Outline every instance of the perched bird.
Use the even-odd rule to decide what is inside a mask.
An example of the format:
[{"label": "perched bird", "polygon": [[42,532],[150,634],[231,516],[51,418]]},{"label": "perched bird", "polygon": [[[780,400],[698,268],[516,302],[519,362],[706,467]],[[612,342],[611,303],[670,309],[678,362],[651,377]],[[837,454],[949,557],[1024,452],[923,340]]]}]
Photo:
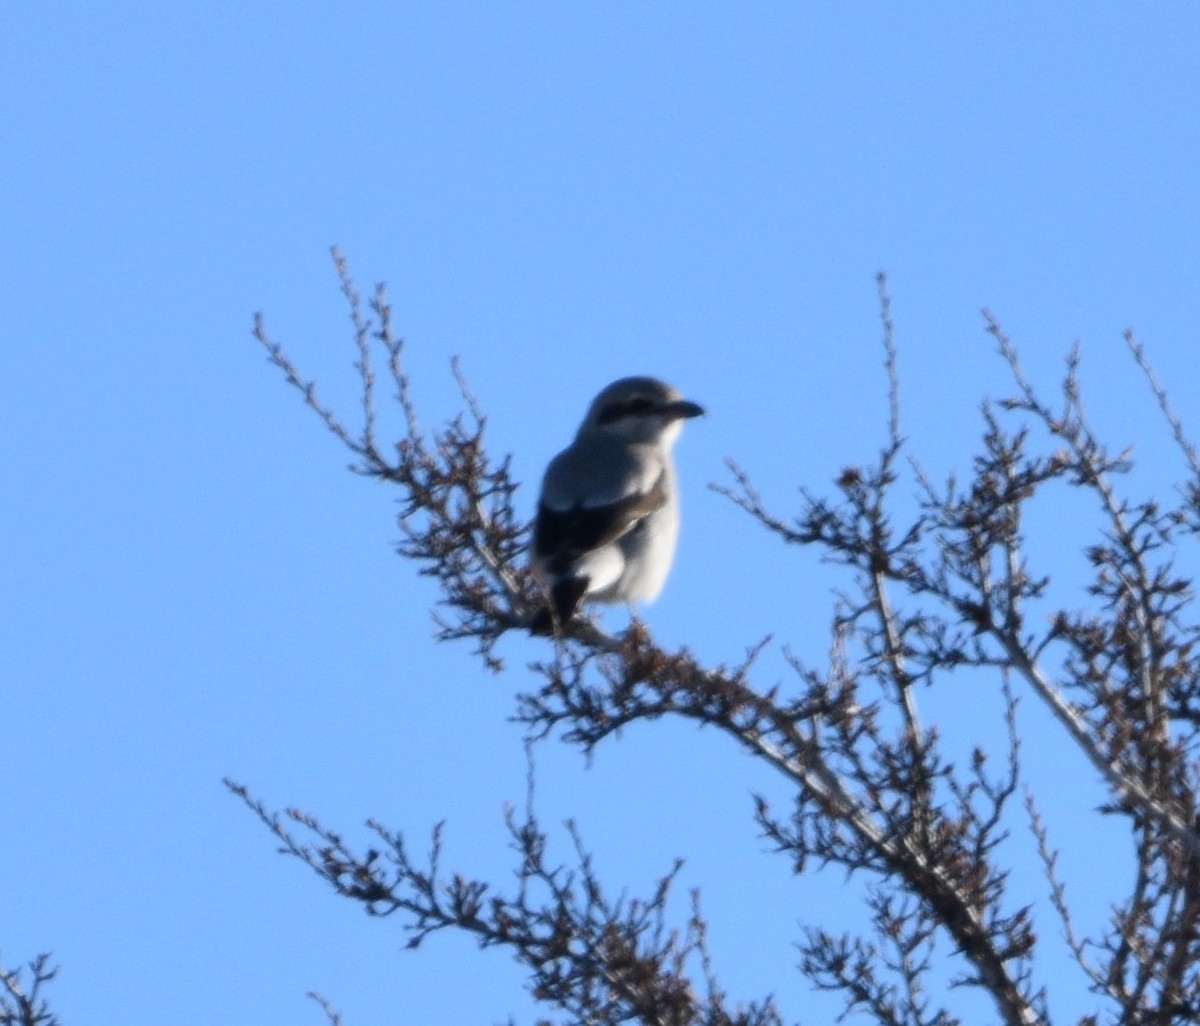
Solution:
[{"label": "perched bird", "polygon": [[[612,603],[651,602],[659,595],[673,560],[679,526],[678,488],[670,450],[680,434],[683,420],[701,415],[704,410],[664,383],[649,377],[627,377],[611,383],[594,399],[573,442],[550,462],[543,481],[533,540],[534,568],[549,587],[556,623],[566,625],[584,600]],[[534,623],[534,631],[547,632],[553,625],[549,609]]]}]

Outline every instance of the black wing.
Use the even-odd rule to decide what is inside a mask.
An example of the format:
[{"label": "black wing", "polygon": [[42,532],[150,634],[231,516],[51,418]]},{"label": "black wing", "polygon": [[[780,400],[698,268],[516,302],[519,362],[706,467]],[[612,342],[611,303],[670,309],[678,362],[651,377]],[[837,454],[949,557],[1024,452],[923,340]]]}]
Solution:
[{"label": "black wing", "polygon": [[566,510],[555,510],[540,502],[534,530],[534,553],[539,560],[548,560],[548,569],[555,574],[564,573],[573,561],[581,555],[612,543],[630,531],[644,518],[662,507],[666,500],[664,472],[648,492],[632,495],[615,503],[598,507],[589,507],[578,504]]}]

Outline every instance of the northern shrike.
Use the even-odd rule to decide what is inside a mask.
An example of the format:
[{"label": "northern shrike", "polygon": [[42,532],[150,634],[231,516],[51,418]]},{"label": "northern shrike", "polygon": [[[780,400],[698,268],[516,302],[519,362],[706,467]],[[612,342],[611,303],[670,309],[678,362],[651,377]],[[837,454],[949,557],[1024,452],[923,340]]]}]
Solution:
[{"label": "northern shrike", "polygon": [[[679,526],[678,488],[670,450],[680,434],[683,420],[701,415],[704,410],[661,381],[646,377],[627,377],[611,383],[594,399],[572,443],[551,461],[544,477],[534,532],[534,568],[549,587],[558,624],[566,625],[584,600],[612,603],[652,602],[660,593],[673,560]],[[546,610],[533,628],[547,631],[551,622]]]}]

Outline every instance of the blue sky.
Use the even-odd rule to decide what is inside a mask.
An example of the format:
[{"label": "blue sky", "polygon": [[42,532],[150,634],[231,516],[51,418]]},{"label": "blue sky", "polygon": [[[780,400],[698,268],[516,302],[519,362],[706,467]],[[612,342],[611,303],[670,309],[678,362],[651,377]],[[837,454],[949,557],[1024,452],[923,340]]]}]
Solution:
[{"label": "blue sky", "polygon": [[[968,465],[980,398],[1007,390],[978,311],[994,310],[1049,393],[1072,340],[1082,341],[1088,404],[1100,428],[1147,460],[1137,480],[1162,489],[1181,472],[1150,398],[1134,381],[1120,333],[1134,326],[1186,420],[1195,425],[1196,280],[1200,261],[1200,14],[1193,4],[464,4],[215,4],[6,4],[0,7],[0,216],[5,242],[0,287],[0,442],[8,487],[0,635],[4,844],[0,846],[0,954],[10,964],[52,948],[64,968],[52,996],[67,1023],[323,1022],[305,990],[325,992],[349,1024],[534,1020],[517,968],[449,936],[407,953],[396,924],[368,920],[273,852],[269,837],[219,786],[229,774],[273,804],[308,808],[352,836],[369,815],[420,838],[444,817],[449,865],[505,879],[503,805],[523,798],[521,734],[507,719],[539,643],[505,640],[511,674],[488,678],[465,650],[432,645],[431,586],[393,556],[395,496],[344,473],[346,457],[278,380],[249,336],[256,309],[334,406],[353,412],[352,349],[327,250],[339,243],[364,291],[386,279],[427,424],[456,411],[450,356],[456,355],[490,417],[491,441],[531,487],[601,385],[630,372],[662,375],[711,410],[679,444],[686,521],[675,574],[647,618],[665,644],[692,643],[703,659],[732,661],[769,631],[777,639],[763,676],[784,676],[779,644],[820,663],[836,575],[807,552],[782,552],[706,486],[735,456],[779,512],[877,450],[886,420],[874,273],[888,271],[901,354],[905,431],[934,477]],[[548,825],[574,815],[608,879],[641,891],[683,854],[683,886],[704,888],[718,970],[734,998],[776,993],[789,1020],[826,1022],[832,1009],[793,972],[798,920],[833,922],[847,904],[836,876],[795,879],[754,834],[750,790],[783,796],[775,782],[712,734],[668,723],[631,731],[585,767],[577,754],[549,743],[538,750],[540,809]],[[926,697],[925,710],[964,745],[986,725],[989,696],[953,685]],[[1031,768],[1079,784],[1045,796],[1066,817],[1099,795],[1076,755],[1034,744]],[[1044,552],[1067,581],[1079,568],[1074,511],[1046,508]],[[1081,890],[1103,892],[1106,868],[1085,850],[1073,856]],[[1016,885],[1036,901],[1041,883],[1033,872]],[[1029,731],[1045,729],[1029,698]]]}]

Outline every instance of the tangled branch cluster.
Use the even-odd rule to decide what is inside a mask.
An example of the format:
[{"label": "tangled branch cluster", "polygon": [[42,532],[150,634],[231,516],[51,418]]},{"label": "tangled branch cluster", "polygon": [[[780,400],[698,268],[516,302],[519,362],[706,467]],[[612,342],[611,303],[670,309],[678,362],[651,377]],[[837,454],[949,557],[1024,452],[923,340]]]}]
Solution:
[{"label": "tangled branch cluster", "polygon": [[[1049,830],[1030,791],[1023,800],[1069,950],[1090,983],[1096,1012],[1084,1022],[1179,1024],[1200,1022],[1200,794],[1197,632],[1191,586],[1174,564],[1177,545],[1200,530],[1200,463],[1134,339],[1129,344],[1186,459],[1192,477],[1172,502],[1125,499],[1116,485],[1130,457],[1109,452],[1090,428],[1079,397],[1077,352],[1069,359],[1060,407],[1045,402],[1021,370],[1014,348],[992,317],[986,324],[1011,375],[1016,394],[983,410],[982,446],[966,479],[937,486],[916,470],[916,514],[897,521],[894,498],[907,453],[900,427],[896,358],[887,296],[880,279],[889,392],[888,439],[872,463],[845,469],[828,498],[806,492],[795,516],[774,515],[739,468],[723,492],[784,544],[813,548],[846,570],[848,586],[833,615],[830,665],[818,669],[799,664],[790,690],[755,686],[755,645],[738,665],[703,666],[688,650],[664,650],[637,621],[619,638],[576,620],[533,669],[537,685],[519,696],[517,714],[532,738],[553,736],[587,751],[631,723],[673,715],[714,727],[778,771],[794,788],[794,806],[782,812],[759,800],[758,825],[799,871],[830,864],[868,876],[871,932],[861,936],[812,923],[801,940],[801,969],[815,986],[841,994],[846,1008],[887,1026],[947,1026],[958,1021],[930,986],[935,939],[949,940],[958,983],[986,993],[1006,1026],[1050,1022],[1047,986],[1036,977],[1034,954],[1054,937],[1011,900],[1003,848],[1022,777],[1015,690],[1023,687],[1051,711],[1067,745],[1095,768],[1110,796],[1102,811],[1127,821],[1133,880],[1104,931],[1081,937],[1074,923]],[[673,874],[642,902],[611,900],[578,837],[573,868],[546,863],[546,838],[531,811],[508,822],[520,870],[515,895],[441,869],[437,834],[427,863],[414,863],[402,836],[373,823],[379,846],[358,854],[307,814],[272,814],[240,786],[231,783],[292,855],[373,915],[399,915],[416,943],[438,930],[457,929],[509,950],[529,970],[532,993],[573,1023],[781,1023],[770,1000],[731,1009],[711,972],[698,910],[680,932],[666,929],[664,905]],[[492,460],[483,444],[486,419],[464,385],[465,412],[430,437],[420,427],[383,290],[371,300],[369,320],[338,256],[337,267],[353,320],[362,388],[363,426],[353,433],[324,406],[259,320],[255,332],[287,379],[357,458],[355,469],[401,489],[404,554],[441,585],[440,637],[471,640],[489,669],[501,669],[494,645],[506,632],[526,630],[543,597],[526,569],[527,527],[516,513],[508,459]],[[1103,519],[1098,539],[1085,547],[1092,583],[1074,602],[1051,596],[1050,577],[1031,563],[1023,526],[1030,501],[1057,488],[1087,494]],[[977,751],[965,766],[943,756],[938,731],[919,716],[917,692],[966,667],[997,681],[1007,710],[1004,752]],[[374,347],[380,346],[407,428],[386,452],[376,437]]]},{"label": "tangled branch cluster", "polygon": [[45,986],[56,977],[58,969],[50,964],[50,955],[42,954],[30,962],[26,971],[21,969],[7,970],[0,962],[0,1026],[59,1026],[60,1020],[51,1010],[42,993]]}]

